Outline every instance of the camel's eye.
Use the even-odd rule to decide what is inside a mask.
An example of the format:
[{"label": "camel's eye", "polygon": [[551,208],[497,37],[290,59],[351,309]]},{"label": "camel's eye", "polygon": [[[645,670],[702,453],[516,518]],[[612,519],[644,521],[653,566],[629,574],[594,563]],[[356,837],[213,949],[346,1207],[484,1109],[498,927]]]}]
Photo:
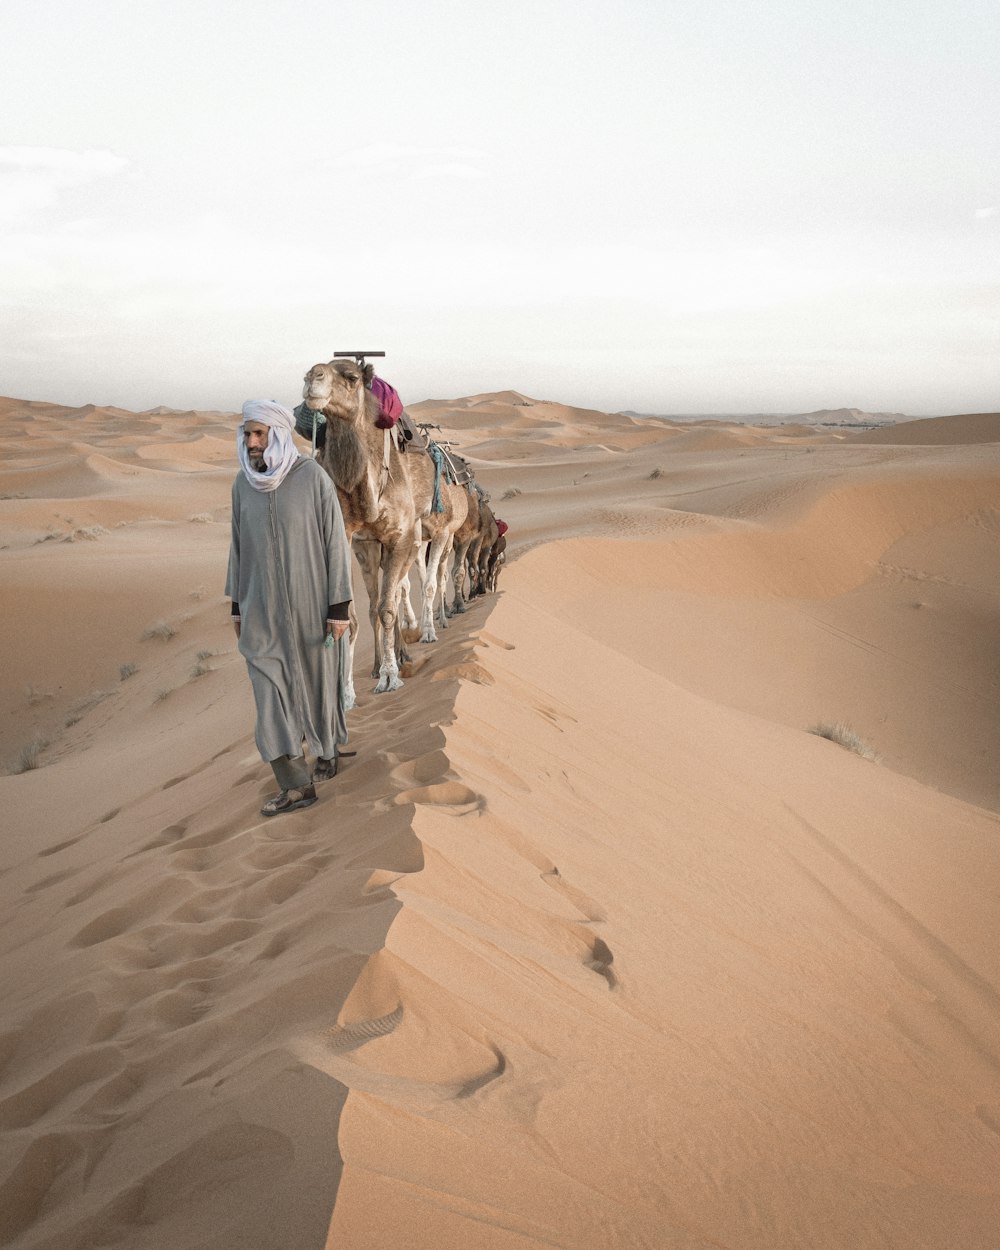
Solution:
[{"label": "camel's eye", "polygon": [[353,383],[357,381],[359,375],[355,373],[349,372],[345,372],[343,375],[346,381]]}]

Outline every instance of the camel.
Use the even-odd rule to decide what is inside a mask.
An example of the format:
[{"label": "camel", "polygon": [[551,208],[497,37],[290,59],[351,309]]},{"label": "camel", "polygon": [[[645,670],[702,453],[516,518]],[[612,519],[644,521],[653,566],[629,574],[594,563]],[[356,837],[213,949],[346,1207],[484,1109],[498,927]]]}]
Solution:
[{"label": "camel", "polygon": [[499,538],[499,530],[496,519],[488,503],[484,498],[480,508],[481,519],[479,535],[469,547],[468,558],[469,568],[472,585],[470,597],[486,593],[489,559],[492,548]]},{"label": "camel", "polygon": [[[453,598],[452,613],[465,613],[467,598],[465,591],[465,584],[467,569],[467,557],[471,544],[479,537],[481,524],[481,496],[475,485],[465,488],[467,503],[467,512],[465,520],[455,533],[453,543]],[[442,577],[442,611],[447,612],[444,592],[446,579]]]},{"label": "camel", "polygon": [[[413,450],[401,455],[392,431],[376,428],[379,404],[366,385],[373,375],[372,365],[362,366],[353,359],[343,358],[314,365],[305,375],[302,395],[307,408],[322,412],[327,420],[326,442],[317,458],[336,486],[347,533],[359,562],[369,599],[370,618],[375,638],[375,694],[401,688],[400,663],[405,657],[399,629],[399,603],[402,585],[424,533],[429,534],[435,566],[452,533],[464,516],[464,498],[458,497],[456,488],[439,483],[444,512],[434,512],[435,465],[428,455]],[[434,641],[433,606],[436,583],[424,586],[423,640]],[[347,699],[353,705],[353,657],[358,621],[352,604]]]},{"label": "camel", "polygon": [[500,570],[506,560],[507,539],[505,534],[500,534],[489,552],[486,579],[486,589],[491,593],[495,593]]}]

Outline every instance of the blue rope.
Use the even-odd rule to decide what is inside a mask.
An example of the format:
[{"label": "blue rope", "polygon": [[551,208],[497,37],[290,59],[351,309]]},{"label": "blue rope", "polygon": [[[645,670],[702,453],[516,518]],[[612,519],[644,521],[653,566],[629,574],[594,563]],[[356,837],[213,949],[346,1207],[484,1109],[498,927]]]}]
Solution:
[{"label": "blue rope", "polygon": [[443,450],[435,443],[431,442],[428,449],[435,465],[435,471],[434,492],[432,510],[438,513],[443,512],[445,509],[441,493],[441,479],[446,470]]}]

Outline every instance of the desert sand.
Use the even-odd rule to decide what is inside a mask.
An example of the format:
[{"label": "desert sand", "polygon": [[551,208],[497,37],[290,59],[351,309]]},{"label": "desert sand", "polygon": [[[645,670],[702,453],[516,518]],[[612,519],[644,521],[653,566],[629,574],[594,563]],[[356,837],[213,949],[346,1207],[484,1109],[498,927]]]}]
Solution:
[{"label": "desert sand", "polygon": [[[232,414],[61,407],[38,401],[0,400],[2,616],[0,919],[0,1245],[26,1250],[465,1250],[703,1250],[983,1250],[1000,1245],[1000,415],[953,416],[865,431],[666,421],[587,411],[507,392],[414,406],[460,444],[511,531],[497,595],[476,600],[434,644],[418,647],[401,692],[372,695],[370,635],[363,624],[349,760],[313,808],[268,822],[257,811],[275,786],[253,743],[251,694],[223,598],[236,418]],[[866,758],[809,729],[847,723],[879,758]]]}]

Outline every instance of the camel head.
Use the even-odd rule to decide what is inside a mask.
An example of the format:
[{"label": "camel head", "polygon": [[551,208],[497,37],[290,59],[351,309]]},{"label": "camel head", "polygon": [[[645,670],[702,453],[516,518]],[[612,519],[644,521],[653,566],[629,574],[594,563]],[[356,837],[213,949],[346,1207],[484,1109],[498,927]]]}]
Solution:
[{"label": "camel head", "polygon": [[309,408],[322,411],[330,418],[353,422],[365,411],[367,391],[366,386],[373,375],[372,365],[361,366],[354,360],[347,357],[313,365],[304,377],[303,398]]}]

